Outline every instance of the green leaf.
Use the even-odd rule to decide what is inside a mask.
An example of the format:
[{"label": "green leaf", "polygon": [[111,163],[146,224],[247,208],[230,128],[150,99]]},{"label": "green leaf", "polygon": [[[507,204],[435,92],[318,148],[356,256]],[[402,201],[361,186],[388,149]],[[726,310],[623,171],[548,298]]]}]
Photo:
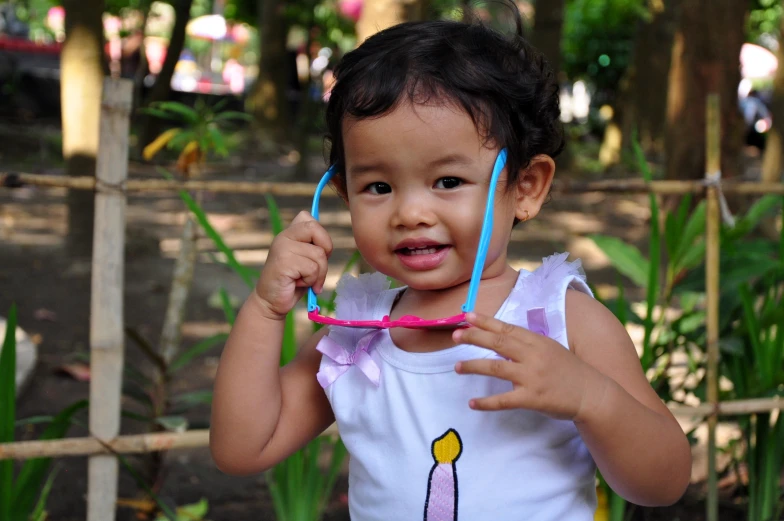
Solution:
[{"label": "green leaf", "polygon": [[267,194],[266,193],[265,197],[269,210],[270,220],[273,236],[275,236],[281,232],[284,228],[281,217],[279,209],[275,200],[271,195]]},{"label": "green leaf", "polygon": [[122,466],[132,477],[138,487],[145,491],[145,492],[156,504],[160,510],[164,513],[165,517],[169,521],[179,521],[176,515],[171,509],[150,487],[146,482],[128,462],[128,461],[121,453],[113,452]]},{"label": "green leaf", "polygon": [[[5,335],[0,354],[0,443],[9,443],[14,441],[14,429],[16,410],[16,392],[15,383],[16,361],[16,306],[12,305],[8,313]],[[13,460],[1,460],[0,465],[0,520],[7,520],[11,519],[13,491],[14,464]]]},{"label": "green leaf", "polygon": [[197,220],[207,235],[212,239],[214,244],[225,256],[229,265],[248,287],[253,289],[255,285],[254,280],[248,275],[247,270],[236,258],[232,249],[226,245],[219,233],[210,224],[205,212],[188,193],[184,191],[179,192],[181,198],[195,216]]},{"label": "green leaf", "polygon": [[630,245],[615,237],[606,236],[597,234],[589,237],[605,254],[616,269],[630,279],[637,285],[641,287],[646,287],[648,279],[649,263],[635,246]]},{"label": "green leaf", "polygon": [[745,352],[743,342],[740,338],[736,337],[726,337],[719,340],[719,348],[720,352],[735,356],[743,356]]},{"label": "green leaf", "polygon": [[681,199],[677,211],[668,213],[665,222],[665,239],[668,255],[674,265],[674,259],[680,247],[683,236],[684,229],[692,199],[691,194],[686,194]]},{"label": "green leaf", "polygon": [[55,466],[50,473],[41,491],[40,495],[32,513],[29,517],[30,521],[45,521],[47,516],[45,510],[47,501],[57,474],[59,472],[60,466]]},{"label": "green leaf", "polygon": [[[690,263],[683,259],[691,251],[696,240],[702,241],[705,231],[706,206],[704,201],[701,201],[688,219],[682,232],[678,246],[674,252],[670,252],[673,258],[673,263],[680,269],[686,269],[690,267]],[[703,241],[702,248],[703,253],[705,247]]]},{"label": "green leaf", "polygon": [[284,335],[282,343],[280,365],[281,367],[293,360],[296,355],[297,349],[296,334],[295,311],[291,310],[286,316],[284,326]]},{"label": "green leaf", "polygon": [[[16,518],[20,519],[24,516],[29,514],[33,509],[51,463],[51,458],[38,458],[25,461],[14,484],[12,493],[14,498],[13,509],[11,513],[12,519]],[[44,431],[39,439],[43,441],[63,438],[72,423],[74,414],[88,407],[88,400],[83,400],[73,404],[57,414],[52,422]]]},{"label": "green leaf", "polygon": [[187,365],[195,358],[226,342],[228,338],[228,334],[224,333],[219,333],[202,340],[196,344],[178,354],[172,362],[170,363],[168,373],[172,375]]},{"label": "green leaf", "polygon": [[251,122],[253,120],[252,116],[246,113],[235,111],[224,111],[217,114],[213,119],[213,121],[218,122],[241,121]]},{"label": "green leaf", "polygon": [[138,112],[144,114],[152,116],[161,119],[176,121],[181,122],[183,121],[181,117],[177,114],[154,108],[148,107],[139,109]]},{"label": "green leaf", "polygon": [[767,194],[761,197],[755,202],[741,220],[747,226],[749,231],[755,228],[764,217],[779,206],[781,201],[779,196]]},{"label": "green leaf", "polygon": [[167,148],[171,150],[182,151],[191,141],[197,141],[197,134],[192,130],[186,130],[181,132],[171,139],[167,144]]},{"label": "green leaf", "polygon": [[195,405],[209,405],[212,403],[213,393],[211,390],[201,390],[197,391],[189,392],[176,395],[171,399],[174,404]]},{"label": "green leaf", "polygon": [[140,422],[149,424],[154,422],[153,418],[146,416],[130,411],[125,410],[121,410],[121,417],[124,418]]},{"label": "green leaf", "polygon": [[185,520],[196,521],[204,519],[208,512],[209,506],[206,498],[202,498],[196,503],[181,506],[176,509],[178,518],[181,518]]},{"label": "green leaf", "polygon": [[181,120],[192,125],[197,123],[200,117],[197,111],[182,103],[170,101],[158,102],[150,104],[150,108],[172,113],[180,116]]},{"label": "green leaf", "polygon": [[22,419],[16,420],[15,423],[15,427],[20,427],[28,425],[33,425],[47,423],[51,423],[55,417],[48,415],[41,415],[39,416],[34,416]]},{"label": "green leaf", "polygon": [[217,155],[225,158],[228,154],[228,149],[226,145],[225,139],[220,130],[214,126],[209,126],[207,130],[211,141]]},{"label": "green leaf", "polygon": [[229,325],[233,326],[235,322],[236,318],[236,314],[232,303],[230,297],[225,289],[226,288],[221,288],[219,293],[220,295],[222,308],[226,319]]},{"label": "green leaf", "polygon": [[156,423],[161,426],[168,431],[175,432],[183,432],[187,431],[188,423],[187,419],[181,416],[164,416],[156,418]]}]

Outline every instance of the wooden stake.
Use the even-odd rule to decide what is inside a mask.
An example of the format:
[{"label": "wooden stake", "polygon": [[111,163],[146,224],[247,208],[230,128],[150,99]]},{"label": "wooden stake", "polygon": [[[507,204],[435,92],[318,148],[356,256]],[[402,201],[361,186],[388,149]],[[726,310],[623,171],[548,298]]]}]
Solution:
[{"label": "wooden stake", "polygon": [[[718,196],[719,187],[714,184],[709,184],[707,189],[706,224],[706,304],[707,352],[707,400],[713,410],[708,417],[708,488],[706,511],[708,521],[718,521],[718,486],[716,464],[716,431],[719,396],[718,378],[719,338],[719,305],[720,219]],[[706,103],[706,180],[720,182],[721,169],[720,144],[721,127],[719,98],[718,94],[709,94]]]},{"label": "wooden stake", "polygon": [[[91,369],[89,419],[90,431],[102,440],[110,440],[119,435],[124,342],[123,289],[125,221],[126,198],[123,191],[111,188],[121,187],[127,178],[129,137],[129,117],[131,109],[133,84],[130,80],[108,79],[104,81],[96,178],[99,185],[109,188],[96,193],[91,293],[90,337]],[[118,478],[118,461],[114,455],[93,455],[88,460],[88,500],[87,521],[114,521]]]}]

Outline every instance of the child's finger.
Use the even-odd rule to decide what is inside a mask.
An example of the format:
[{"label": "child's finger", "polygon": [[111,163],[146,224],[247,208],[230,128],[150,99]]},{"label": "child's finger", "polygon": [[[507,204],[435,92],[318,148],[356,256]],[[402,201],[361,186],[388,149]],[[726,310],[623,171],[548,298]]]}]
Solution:
[{"label": "child's finger", "polygon": [[469,405],[473,410],[494,411],[516,409],[523,408],[520,399],[519,393],[512,391],[483,398],[477,398],[469,401]]},{"label": "child's finger", "polygon": [[[485,330],[478,327],[463,328],[457,329],[453,332],[453,340],[457,343],[464,343],[486,348],[494,351],[504,358],[520,362],[520,353],[519,342],[509,333],[502,333]],[[515,326],[507,325],[513,328]]]},{"label": "child's finger", "polygon": [[509,336],[521,336],[525,335],[526,331],[525,329],[497,319],[491,316],[490,316],[473,312],[466,314],[466,321],[473,326],[487,331]]},{"label": "child's finger", "polygon": [[322,248],[328,256],[332,253],[333,248],[333,244],[329,235],[325,228],[317,221],[310,216],[307,212],[300,212],[292,222],[291,226],[285,232],[289,239],[299,242],[306,243],[311,243]]},{"label": "child's finger", "polygon": [[319,267],[316,261],[307,257],[300,257],[292,267],[297,276],[294,277],[296,287],[312,287],[318,282],[319,272]]},{"label": "child's finger", "polygon": [[519,374],[518,364],[507,360],[499,359],[476,359],[457,363],[455,367],[456,372],[460,374],[472,374],[489,376],[509,381],[515,384]]}]

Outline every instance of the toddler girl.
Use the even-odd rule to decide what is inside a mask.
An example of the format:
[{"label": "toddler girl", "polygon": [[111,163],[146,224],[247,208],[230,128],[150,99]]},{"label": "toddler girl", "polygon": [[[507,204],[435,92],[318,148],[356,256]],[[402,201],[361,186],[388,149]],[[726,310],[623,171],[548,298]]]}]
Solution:
[{"label": "toddler girl", "polygon": [[[293,363],[278,368],[285,317],[309,287],[322,290],[333,245],[325,229],[304,211],[273,242],[258,285],[242,307],[222,356],[215,384],[211,438],[211,450],[219,469],[237,475],[267,470],[297,450],[335,421],[350,454],[349,507],[353,521],[593,520],[596,465],[613,488],[630,501],[647,506],[675,503],[688,483],[691,464],[689,445],[680,427],[650,387],[626,331],[611,313],[592,298],[578,262],[567,262],[567,254],[550,256],[537,271],[516,271],[508,265],[507,250],[514,225],[536,217],[548,195],[555,168],[553,159],[563,148],[557,84],[543,57],[522,38],[518,17],[518,34],[508,38],[482,25],[444,21],[401,24],[376,34],[341,60],[327,110],[331,165],[336,166],[335,186],[349,207],[356,246],[377,274],[343,278],[336,289],[338,319],[396,319],[409,314],[429,320],[456,315],[465,299],[476,253],[493,165],[503,148],[508,156],[494,195],[494,225],[473,313],[468,313],[469,326],[445,330],[324,328],[303,345]],[[404,285],[390,290],[387,276]]]}]

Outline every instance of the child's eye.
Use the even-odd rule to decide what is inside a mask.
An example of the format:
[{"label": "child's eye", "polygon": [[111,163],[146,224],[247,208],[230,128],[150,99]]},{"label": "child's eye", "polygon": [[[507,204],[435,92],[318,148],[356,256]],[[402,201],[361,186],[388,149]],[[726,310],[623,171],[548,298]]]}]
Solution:
[{"label": "child's eye", "polygon": [[460,178],[454,177],[445,177],[436,181],[435,187],[442,189],[452,189],[459,186],[464,182]]},{"label": "child's eye", "polygon": [[379,182],[375,182],[369,184],[364,190],[374,195],[379,195],[386,194],[391,192],[391,187],[387,183]]}]

